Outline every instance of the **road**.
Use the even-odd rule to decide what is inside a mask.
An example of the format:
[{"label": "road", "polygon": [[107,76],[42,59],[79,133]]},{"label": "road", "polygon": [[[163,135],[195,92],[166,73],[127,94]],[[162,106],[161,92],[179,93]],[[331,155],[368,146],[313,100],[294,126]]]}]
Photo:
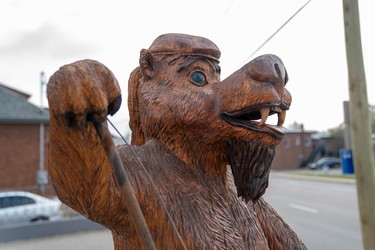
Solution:
[{"label": "road", "polygon": [[285,178],[278,178],[273,176],[270,181],[270,185],[266,193],[265,198],[276,210],[301,238],[310,250],[329,250],[333,249],[348,250],[352,250],[363,249],[360,228],[356,190],[356,186],[352,184],[342,184],[334,182],[329,182],[302,180]]},{"label": "road", "polygon": [[[355,185],[351,184],[341,184],[333,182],[325,182],[293,179],[272,175],[270,181],[270,185],[266,193],[265,198],[297,233],[305,243],[310,250],[324,250],[328,249],[353,250],[362,249],[359,220]],[[70,249],[85,250],[113,249],[113,245],[110,232],[106,230],[95,231],[78,233],[45,238],[13,242],[0,244],[0,250],[45,250],[49,249],[60,250]]]}]

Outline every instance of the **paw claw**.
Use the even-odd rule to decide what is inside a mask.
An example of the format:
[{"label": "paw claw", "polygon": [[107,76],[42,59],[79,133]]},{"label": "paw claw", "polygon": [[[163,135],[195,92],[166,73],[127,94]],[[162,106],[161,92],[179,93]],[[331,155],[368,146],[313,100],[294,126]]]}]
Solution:
[{"label": "paw claw", "polygon": [[102,123],[106,120],[107,112],[108,111],[97,111],[99,112],[94,112],[90,114],[90,118],[87,119],[95,123]]},{"label": "paw claw", "polygon": [[87,121],[87,112],[76,114],[75,114],[72,112],[67,112],[63,117],[63,121],[68,127],[79,128],[81,129],[86,127]]},{"label": "paw claw", "polygon": [[122,96],[120,95],[114,99],[108,106],[108,114],[110,114],[112,116],[118,111],[121,105],[122,100]]}]

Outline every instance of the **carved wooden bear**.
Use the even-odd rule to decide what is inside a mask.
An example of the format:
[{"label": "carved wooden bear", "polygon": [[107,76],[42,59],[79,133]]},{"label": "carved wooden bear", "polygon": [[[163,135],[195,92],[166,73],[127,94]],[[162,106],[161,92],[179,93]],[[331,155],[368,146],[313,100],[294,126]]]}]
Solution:
[{"label": "carved wooden bear", "polygon": [[[117,149],[134,190],[157,249],[262,249],[307,249],[298,237],[267,202],[261,198],[267,188],[270,169],[275,147],[283,138],[285,131],[283,125],[285,114],[291,103],[291,95],[285,88],[288,78],[283,63],[277,56],[269,55],[260,56],[247,64],[224,80],[220,81],[219,50],[213,42],[205,38],[181,34],[166,34],[158,37],[148,50],[143,49],[140,54],[140,65],[132,73],[129,82],[129,96],[130,126],[132,130],[132,147],[121,145]],[[103,124],[106,131],[106,116],[117,111],[121,103],[120,87],[111,71],[99,62],[91,60],[83,60],[62,67],[50,78],[47,89],[50,113],[49,171],[57,194],[63,202],[90,219],[104,225],[112,231],[115,249],[141,249],[140,243],[129,217],[128,210],[111,167],[93,124]],[[183,243],[179,239],[159,198],[165,203]],[[274,114],[278,116],[278,123],[274,125],[266,124],[267,117]],[[147,171],[161,196],[157,195],[143,167]]]}]

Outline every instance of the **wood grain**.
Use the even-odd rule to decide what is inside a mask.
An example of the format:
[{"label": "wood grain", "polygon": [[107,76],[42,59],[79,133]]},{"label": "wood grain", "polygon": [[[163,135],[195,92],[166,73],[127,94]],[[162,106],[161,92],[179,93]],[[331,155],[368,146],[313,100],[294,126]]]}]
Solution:
[{"label": "wood grain", "polygon": [[[132,146],[121,145],[117,148],[157,248],[162,249],[184,249],[163,207],[162,200],[166,205],[187,249],[307,249],[298,237],[262,197],[268,185],[268,177],[275,147],[283,138],[285,131],[282,127],[283,118],[291,103],[291,94],[284,88],[288,77],[282,61],[276,55],[264,55],[248,63],[224,80],[220,80],[220,51],[214,43],[205,38],[181,34],[164,34],[156,39],[149,49],[143,49],[140,53],[140,63],[130,76],[128,88],[128,103],[132,133]],[[105,153],[92,123],[103,123],[107,114],[113,115],[121,104],[121,94],[119,86],[110,70],[97,61],[83,60],[62,67],[50,78],[47,91],[51,116],[50,127],[49,169],[56,192],[61,200],[85,216],[112,229],[115,249],[140,249],[140,244],[130,219],[126,204]],[[267,115],[279,115],[279,124],[271,125],[266,123]],[[146,173],[144,167],[158,189],[159,197]]]}]

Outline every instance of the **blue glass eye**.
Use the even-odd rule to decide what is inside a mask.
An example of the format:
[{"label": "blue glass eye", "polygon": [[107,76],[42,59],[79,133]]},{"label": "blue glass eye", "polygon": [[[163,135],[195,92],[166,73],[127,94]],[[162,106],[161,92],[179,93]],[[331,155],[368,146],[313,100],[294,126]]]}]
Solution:
[{"label": "blue glass eye", "polygon": [[191,73],[191,77],[190,77],[193,82],[194,83],[198,85],[204,85],[206,83],[206,79],[204,74],[202,72],[198,71]]}]

